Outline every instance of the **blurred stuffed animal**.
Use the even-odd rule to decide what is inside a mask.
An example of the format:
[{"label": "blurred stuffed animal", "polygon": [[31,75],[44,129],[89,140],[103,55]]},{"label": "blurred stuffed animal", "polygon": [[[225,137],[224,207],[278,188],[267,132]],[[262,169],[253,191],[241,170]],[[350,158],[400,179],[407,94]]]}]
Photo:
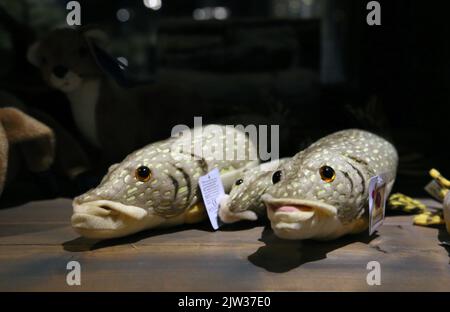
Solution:
[{"label": "blurred stuffed animal", "polygon": [[203,116],[200,101],[195,101],[195,96],[178,85],[155,82],[138,85],[127,79],[124,68],[127,67],[102,49],[107,41],[106,36],[101,30],[89,28],[70,29],[64,28],[53,31],[30,47],[28,53],[28,60],[39,68],[45,81],[52,87],[62,91],[68,98],[76,125],[84,138],[94,146],[99,147],[109,161],[117,161],[137,148],[170,135],[171,127],[180,124],[192,125],[194,116]]},{"label": "blurred stuffed animal", "polygon": [[4,108],[0,108],[0,195],[3,190],[6,181],[15,174],[8,169],[10,161],[9,157],[11,145],[19,145],[21,153],[25,160],[28,169],[33,172],[39,172],[47,170],[52,164],[54,159],[54,149],[55,143],[53,131],[48,127],[30,116],[15,108],[9,107]]},{"label": "blurred stuffed animal", "polygon": [[[98,183],[97,179],[91,177],[92,166],[86,153],[80,144],[76,139],[63,125],[41,110],[36,108],[31,105],[27,105],[20,99],[13,94],[4,90],[0,90],[0,109],[14,110],[42,124],[51,129],[56,142],[54,146],[54,160],[50,170],[42,175],[33,175],[29,176],[30,171],[23,164],[23,146],[36,144],[34,139],[21,144],[14,144],[13,148],[9,149],[8,177],[10,175],[8,186],[17,190],[12,193],[4,194],[2,201],[6,200],[6,194],[11,201],[10,194],[26,201],[25,194],[20,195],[16,192],[27,187],[30,199],[36,196],[70,196],[85,191]],[[30,194],[33,187],[38,192],[34,195]],[[45,181],[37,181],[33,178],[43,178]]]}]

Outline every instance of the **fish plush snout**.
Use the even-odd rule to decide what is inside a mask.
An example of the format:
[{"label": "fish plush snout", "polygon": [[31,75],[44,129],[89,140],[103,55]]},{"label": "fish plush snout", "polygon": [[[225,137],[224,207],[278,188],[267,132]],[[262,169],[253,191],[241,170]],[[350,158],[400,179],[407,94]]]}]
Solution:
[{"label": "fish plush snout", "polygon": [[230,195],[225,195],[220,198],[219,207],[219,216],[221,220],[225,223],[232,223],[237,222],[242,220],[257,221],[258,217],[255,212],[249,210],[239,211],[233,211],[230,209],[232,204]]},{"label": "fish plush snout", "polygon": [[75,231],[85,237],[92,238],[100,238],[100,239],[117,237],[129,234],[144,227],[146,223],[146,218],[148,214],[146,210],[139,207],[123,205],[123,204],[107,200],[98,200],[86,202],[80,202],[77,197],[73,203],[73,214],[71,218],[71,224]]}]

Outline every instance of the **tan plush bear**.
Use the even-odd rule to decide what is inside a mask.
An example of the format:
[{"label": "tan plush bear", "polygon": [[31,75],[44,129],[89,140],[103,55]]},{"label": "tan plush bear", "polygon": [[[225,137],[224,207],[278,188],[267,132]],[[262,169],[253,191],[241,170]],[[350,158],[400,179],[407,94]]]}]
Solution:
[{"label": "tan plush bear", "polygon": [[4,188],[7,174],[9,175],[8,169],[9,161],[9,151],[12,144],[19,146],[26,163],[29,170],[35,172],[39,172],[47,170],[53,162],[54,158],[54,151],[55,141],[53,131],[48,127],[30,116],[15,108],[10,107],[0,108],[0,195]]}]

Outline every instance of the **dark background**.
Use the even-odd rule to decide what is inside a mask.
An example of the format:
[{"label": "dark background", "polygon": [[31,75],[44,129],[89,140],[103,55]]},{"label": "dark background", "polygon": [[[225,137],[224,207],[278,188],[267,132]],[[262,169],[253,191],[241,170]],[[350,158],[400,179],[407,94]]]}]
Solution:
[{"label": "dark background", "polygon": [[[394,142],[400,154],[400,164],[396,190],[415,196],[423,196],[423,187],[429,179],[426,171],[435,166],[445,175],[449,175],[448,122],[450,102],[448,87],[450,82],[448,6],[445,1],[380,1],[382,26],[370,26],[366,25],[367,1],[295,0],[163,0],[161,9],[155,11],[145,8],[141,1],[126,1],[86,0],[81,2],[83,24],[96,24],[107,30],[111,38],[111,54],[127,58],[130,72],[138,79],[144,80],[156,77],[162,69],[191,70],[194,75],[208,73],[225,78],[223,88],[237,82],[226,78],[231,74],[243,75],[251,73],[257,77],[267,75],[275,76],[283,70],[301,70],[303,80],[268,90],[242,90],[238,97],[233,94],[222,93],[220,100],[230,104],[228,114],[242,116],[254,115],[275,116],[272,120],[281,125],[281,156],[292,155],[313,141],[335,130],[353,127],[368,129],[385,136]],[[65,22],[65,1],[16,1],[0,0],[0,56],[3,61],[0,71],[0,89],[14,95],[25,103],[50,115],[66,127],[86,149],[87,153],[94,153],[76,130],[64,95],[46,86],[37,70],[25,61],[26,48],[37,38]],[[72,196],[82,191],[98,177],[93,173],[90,179],[69,180],[52,171],[38,175],[24,174],[22,178],[39,186],[32,188],[10,187],[0,200],[5,202],[10,198],[25,198],[27,194],[35,198],[63,196]],[[194,20],[194,10],[206,7],[226,7],[229,13],[228,19],[222,19]],[[131,19],[123,23],[118,20],[117,11],[122,8],[127,9]],[[211,114],[221,114],[215,105],[211,105]],[[168,117],[167,128],[173,127]],[[265,100],[253,102],[253,98]]]}]

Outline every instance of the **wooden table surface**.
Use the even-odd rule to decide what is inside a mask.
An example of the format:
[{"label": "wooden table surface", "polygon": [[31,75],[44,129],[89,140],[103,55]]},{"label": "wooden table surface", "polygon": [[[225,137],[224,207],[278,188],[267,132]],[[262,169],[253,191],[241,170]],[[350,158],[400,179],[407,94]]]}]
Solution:
[{"label": "wooden table surface", "polygon": [[[374,238],[367,235],[350,236],[332,242],[294,241],[284,241],[276,238],[270,229],[261,224],[247,223],[213,232],[207,224],[161,231],[148,231],[126,238],[103,242],[80,238],[70,227],[71,202],[68,198],[30,203],[12,208],[0,210],[0,291],[266,291],[398,291],[450,291],[449,237],[444,228],[426,228],[412,225],[412,216],[389,216]],[[67,263],[76,259],[81,265],[81,286],[70,286],[66,285]],[[368,272],[366,266],[369,261],[378,261],[381,266],[381,286],[368,286],[366,279]]]}]

